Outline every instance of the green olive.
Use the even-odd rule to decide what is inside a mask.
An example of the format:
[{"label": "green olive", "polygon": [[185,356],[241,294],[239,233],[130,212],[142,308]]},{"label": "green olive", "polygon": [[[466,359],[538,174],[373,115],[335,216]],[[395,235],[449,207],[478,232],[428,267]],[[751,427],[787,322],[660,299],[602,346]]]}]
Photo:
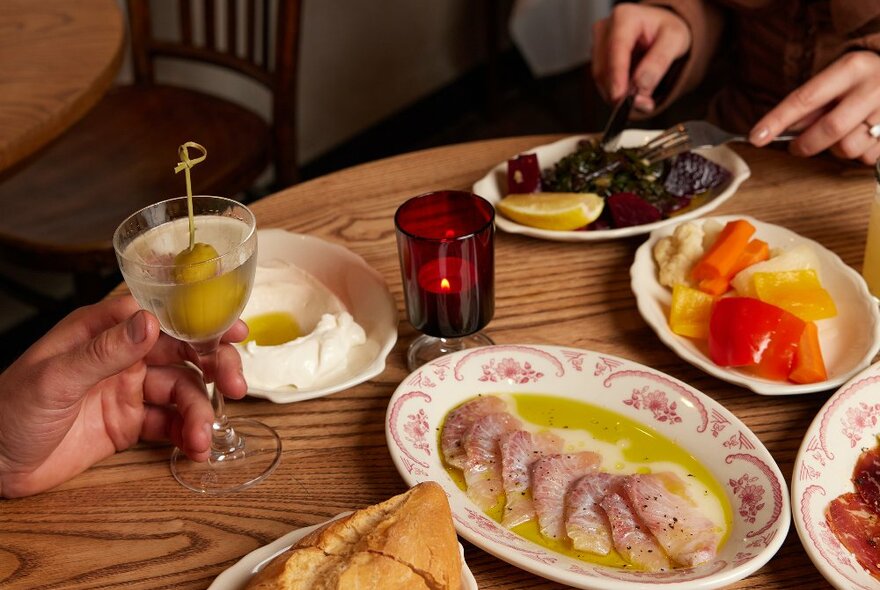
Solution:
[{"label": "green olive", "polygon": [[175,290],[169,310],[172,325],[182,338],[194,340],[214,337],[231,325],[243,306],[246,287],[242,282],[239,273],[233,271],[218,276],[219,266],[217,261],[207,262],[218,257],[217,251],[210,245],[198,242],[193,248],[184,250],[175,257],[175,279],[179,283]]},{"label": "green olive", "polygon": [[174,259],[174,275],[177,282],[185,284],[203,281],[216,276],[219,269],[216,260],[212,263],[206,263],[220,256],[214,247],[205,243],[195,243],[191,248],[187,248],[176,255]]}]

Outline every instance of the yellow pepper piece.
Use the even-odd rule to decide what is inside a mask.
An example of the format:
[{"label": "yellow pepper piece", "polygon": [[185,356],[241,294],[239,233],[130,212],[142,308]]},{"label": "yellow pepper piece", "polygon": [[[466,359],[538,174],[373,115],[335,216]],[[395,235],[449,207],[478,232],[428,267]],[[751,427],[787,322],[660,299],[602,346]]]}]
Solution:
[{"label": "yellow pepper piece", "polygon": [[715,297],[701,291],[682,284],[676,284],[673,288],[672,301],[669,320],[671,330],[676,334],[692,338],[707,338],[709,330],[709,320]]},{"label": "yellow pepper piece", "polygon": [[756,294],[759,299],[777,306],[806,321],[812,321],[830,318],[837,315],[836,305],[828,292],[822,286],[815,270],[811,269],[773,272],[755,272],[752,278]]}]

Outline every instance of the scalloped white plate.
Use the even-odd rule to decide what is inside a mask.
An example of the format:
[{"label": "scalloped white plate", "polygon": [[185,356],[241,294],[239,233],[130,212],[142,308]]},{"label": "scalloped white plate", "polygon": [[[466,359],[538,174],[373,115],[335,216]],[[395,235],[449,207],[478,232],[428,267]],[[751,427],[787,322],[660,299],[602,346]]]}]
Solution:
[{"label": "scalloped white plate", "polygon": [[[246,555],[234,565],[220,574],[208,588],[208,590],[243,590],[252,577],[260,571],[274,558],[288,549],[303,537],[326,524],[320,522],[319,524],[293,531],[271,543],[255,550]],[[463,546],[459,545],[462,561],[462,569],[461,590],[478,590],[476,581],[464,560]],[[352,512],[344,512],[327,521],[328,522],[347,516]]]},{"label": "scalloped white plate", "polygon": [[806,432],[794,463],[791,490],[791,500],[796,530],[809,557],[827,581],[839,590],[880,590],[880,580],[875,579],[863,569],[849,551],[840,544],[825,522],[825,511],[829,503],[841,494],[854,491],[851,479],[856,461],[863,449],[876,446],[880,409],[880,363],[877,363],[853,378],[828,399]]},{"label": "scalloped white plate", "polygon": [[365,330],[367,343],[353,348],[346,371],[336,373],[308,388],[285,387],[274,389],[249,388],[248,394],[278,403],[297,402],[324,396],[352,387],[380,374],[384,369],[387,356],[397,341],[398,312],[395,301],[382,276],[361,257],[342,246],[311,236],[278,229],[258,230],[258,265],[274,261],[291,263],[312,275],[340,299],[354,319]]},{"label": "scalloped white plate", "polygon": [[[723,406],[697,390],[659,371],[613,356],[573,348],[519,345],[498,345],[450,354],[427,364],[408,376],[392,395],[386,416],[386,440],[393,460],[400,474],[411,485],[428,480],[436,481],[447,491],[457,532],[473,544],[503,560],[532,573],[573,587],[603,590],[626,590],[661,586],[685,590],[717,588],[746,577],[766,563],[782,545],[791,522],[786,483],[776,463],[759,439]],[[714,560],[695,568],[658,572],[642,572],[591,564],[552,551],[509,531],[484,514],[457,485],[444,468],[438,448],[438,432],[448,411],[476,395],[500,393],[542,394],[578,400],[609,409],[641,423],[675,441],[703,464],[725,490],[734,515],[730,535]]]},{"label": "scalloped white plate", "polygon": [[[710,212],[732,197],[738,188],[750,175],[750,170],[744,160],[728,147],[720,147],[696,150],[701,155],[719,164],[731,172],[732,177],[725,189],[701,206],[670,218],[647,224],[623,228],[589,231],[554,231],[524,226],[506,218],[500,214],[496,216],[496,226],[505,231],[555,241],[577,242],[607,240],[648,233],[655,229],[684,220],[695,218]],[[507,160],[493,168],[472,187],[473,192],[485,198],[495,206],[506,194]],[[578,142],[589,136],[582,135],[565,138],[554,143],[538,146],[521,153],[537,153],[540,168],[544,170],[551,167],[565,156],[573,152]],[[661,132],[656,130],[627,129],[623,132],[617,142],[621,146],[626,147],[642,145]]]},{"label": "scalloped white plate", "polygon": [[670,226],[654,231],[646,242],[637,250],[631,270],[631,285],[641,315],[665,344],[683,359],[700,369],[722,380],[745,387],[762,395],[789,395],[828,390],[838,386],[867,366],[880,348],[880,312],[861,276],[835,254],[818,243],[780,226],[762,222],[745,215],[731,215],[697,220],[701,223],[714,218],[723,224],[734,219],[747,219],[756,229],[755,237],[766,241],[771,249],[786,248],[806,241],[813,249],[821,262],[820,277],[822,284],[831,294],[839,311],[836,317],[818,321],[820,342],[828,376],[826,381],[810,384],[797,384],[759,378],[741,369],[720,367],[710,360],[706,342],[680,336],[673,333],[668,324],[668,316],[672,298],[671,289],[659,284],[652,251],[656,241],[674,232],[675,226]]}]

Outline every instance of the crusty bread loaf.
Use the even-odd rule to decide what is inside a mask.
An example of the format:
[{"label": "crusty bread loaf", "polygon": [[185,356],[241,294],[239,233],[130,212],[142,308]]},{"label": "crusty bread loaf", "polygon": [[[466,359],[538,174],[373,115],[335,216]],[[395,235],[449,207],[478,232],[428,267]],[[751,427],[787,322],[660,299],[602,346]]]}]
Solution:
[{"label": "crusty bread loaf", "polygon": [[276,558],[251,581],[247,590],[365,590],[369,589],[396,590],[460,590],[461,565],[457,540],[446,495],[437,483],[426,482],[384,502],[357,511],[347,517],[332,522],[302,538],[294,547]]}]

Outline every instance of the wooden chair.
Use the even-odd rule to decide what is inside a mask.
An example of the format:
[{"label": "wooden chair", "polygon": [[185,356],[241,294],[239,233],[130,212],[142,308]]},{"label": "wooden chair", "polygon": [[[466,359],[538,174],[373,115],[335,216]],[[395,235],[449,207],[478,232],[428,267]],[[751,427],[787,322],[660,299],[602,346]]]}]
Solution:
[{"label": "wooden chair", "polygon": [[[148,0],[128,0],[135,83],[114,88],[91,112],[48,148],[0,182],[0,255],[22,268],[73,272],[77,303],[92,301],[106,294],[106,276],[116,268],[111,235],[125,217],[150,203],[185,194],[184,179],[173,173],[179,144],[196,140],[208,149],[208,158],[193,171],[193,193],[234,197],[249,188],[270,163],[274,164],[276,186],[292,185],[297,176],[295,145],[295,98],[300,16],[300,0],[201,0],[203,43],[196,43],[192,1],[177,0],[180,37],[172,42],[153,36]],[[272,120],[269,125],[251,110],[202,92],[156,83],[153,64],[158,57],[214,65],[241,74],[265,86],[271,94]],[[221,11],[225,13],[225,31],[216,26]],[[158,3],[163,9],[172,4],[164,0]],[[271,7],[277,6],[277,14],[271,15]],[[273,32],[268,23],[276,22]]]}]

